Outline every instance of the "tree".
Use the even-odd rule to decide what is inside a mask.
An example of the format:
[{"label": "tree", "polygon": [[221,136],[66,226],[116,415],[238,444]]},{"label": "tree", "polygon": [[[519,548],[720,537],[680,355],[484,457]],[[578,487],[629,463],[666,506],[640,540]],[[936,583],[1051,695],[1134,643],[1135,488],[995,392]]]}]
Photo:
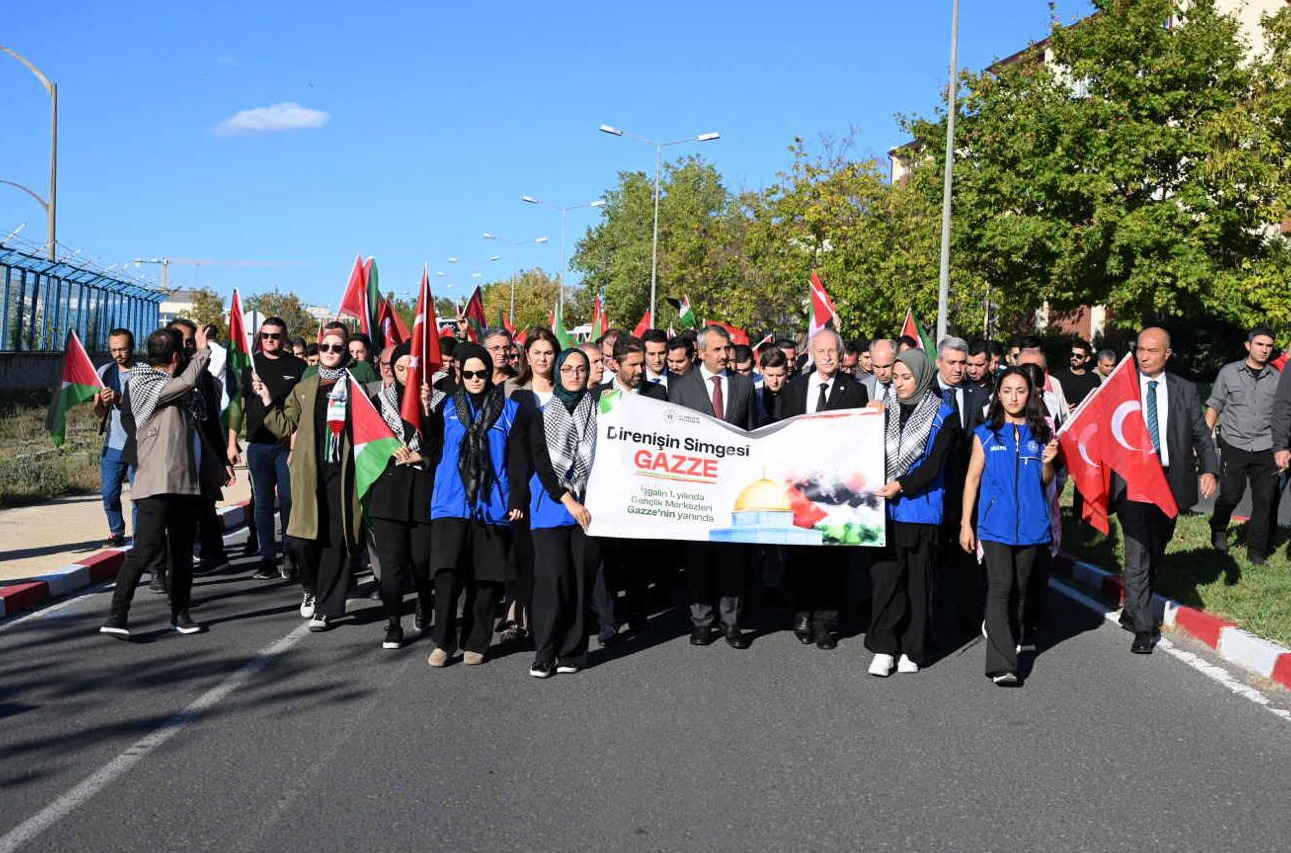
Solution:
[{"label": "tree", "polygon": [[[1114,323],[1124,326],[1207,313],[1247,323],[1288,311],[1284,284],[1266,286],[1286,269],[1286,252],[1264,227],[1283,218],[1288,162],[1276,146],[1288,125],[1262,119],[1260,94],[1266,114],[1288,116],[1286,76],[1287,39],[1273,40],[1273,57],[1250,56],[1234,17],[1217,14],[1212,0],[1193,0],[1182,13],[1174,0],[1095,0],[1096,14],[1068,28],[1055,25],[1049,39],[1016,62],[964,77],[967,93],[957,118],[953,246],[960,270],[990,282],[1016,312],[1048,303],[1056,310],[1104,303]],[[945,118],[909,121],[906,125],[917,140],[927,140],[925,169],[938,179],[922,183],[929,190],[939,185]]]},{"label": "tree", "polygon": [[271,291],[253,295],[246,299],[244,311],[258,311],[266,317],[278,317],[286,321],[288,337],[302,337],[309,341],[317,334],[318,322],[306,309],[299,297],[293,293],[281,291],[276,287]]},{"label": "tree", "polygon": [[212,289],[208,287],[203,287],[191,291],[193,299],[192,307],[178,315],[185,317],[202,326],[209,324],[214,325],[219,329],[221,340],[227,336],[227,312],[223,299]]},{"label": "tree", "polygon": [[[511,320],[516,329],[548,326],[550,314],[558,298],[558,284],[556,278],[540,268],[532,268],[518,273],[515,278],[515,315]],[[496,323],[499,310],[509,315],[511,311],[512,278],[489,283],[483,286],[483,293],[486,316],[490,327]],[[568,323],[570,314],[568,301],[566,315]]]}]

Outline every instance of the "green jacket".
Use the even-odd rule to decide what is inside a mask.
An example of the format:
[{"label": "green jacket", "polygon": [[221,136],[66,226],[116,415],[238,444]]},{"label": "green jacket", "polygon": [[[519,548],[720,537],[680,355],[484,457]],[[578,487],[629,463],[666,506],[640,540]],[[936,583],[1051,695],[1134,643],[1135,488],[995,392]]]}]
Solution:
[{"label": "green jacket", "polygon": [[[347,365],[347,369],[357,383],[366,384],[379,380],[380,378],[375,368],[368,362],[352,362]],[[318,375],[318,365],[311,365],[303,372],[302,379]]]},{"label": "green jacket", "polygon": [[[263,425],[282,439],[295,434],[295,441],[289,460],[292,506],[287,535],[307,540],[317,539],[319,535],[319,465],[317,457],[318,439],[314,415],[319,389],[319,378],[316,371],[296,384],[281,406],[267,409]],[[350,430],[343,432],[341,493],[347,497],[342,512],[349,547],[353,549],[360,540],[362,514],[354,486],[354,467]],[[350,389],[354,393],[364,393],[353,382]]]}]

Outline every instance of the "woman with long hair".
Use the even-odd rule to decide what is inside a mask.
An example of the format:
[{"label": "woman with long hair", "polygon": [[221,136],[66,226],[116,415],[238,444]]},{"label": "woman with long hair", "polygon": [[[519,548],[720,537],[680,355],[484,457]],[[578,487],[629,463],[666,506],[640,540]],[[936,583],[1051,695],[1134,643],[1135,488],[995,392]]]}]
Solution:
[{"label": "woman with long hair", "polygon": [[1026,370],[1012,366],[1002,373],[986,422],[976,429],[965,483],[960,545],[970,553],[975,553],[980,542],[987,568],[988,584],[984,630],[987,642],[985,672],[998,686],[1020,685],[1017,662],[1018,642],[1023,629],[1031,578],[1038,556],[1052,542],[1046,487],[1053,479],[1058,445],[1045,418],[1036,388]]},{"label": "woman with long hair", "polygon": [[925,657],[930,572],[944,512],[944,465],[959,436],[959,422],[952,404],[939,395],[934,387],[936,369],[921,350],[911,348],[898,355],[892,371],[896,402],[885,409],[885,465],[887,482],[875,494],[886,499],[886,545],[876,554],[871,569],[872,591],[872,621],[864,645],[875,654],[868,672],[881,678],[890,675],[894,666],[901,673],[917,673]]},{"label": "woman with long hair", "polygon": [[585,534],[591,518],[583,503],[595,450],[598,389],[587,390],[590,361],[582,349],[566,349],[555,360],[556,383],[552,399],[524,425],[527,441],[513,443],[513,469],[523,466],[532,473],[529,479],[529,521],[535,557],[532,613],[536,654],[529,675],[544,679],[554,673],[575,673],[585,665],[588,643],[585,619],[589,591],[600,556],[597,541]]},{"label": "woman with long hair", "polygon": [[[560,350],[559,341],[549,329],[540,328],[531,332],[525,343],[523,364],[519,375],[505,381],[505,396],[518,404],[518,418],[525,423],[539,416],[539,411],[553,399],[556,386],[554,370],[555,359]],[[534,549],[527,517],[512,526],[513,565],[507,591],[507,612],[501,627],[502,642],[523,642],[531,632],[531,607],[534,585]]]},{"label": "woman with long hair", "polygon": [[303,592],[300,616],[310,619],[309,631],[325,631],[346,614],[346,598],[350,582],[350,556],[362,541],[360,533],[362,517],[354,486],[354,471],[351,438],[349,393],[363,393],[346,368],[350,358],[345,325],[333,322],[324,327],[317,371],[301,380],[279,406],[274,406],[268,387],[255,375],[251,387],[267,407],[263,425],[282,439],[295,435],[289,465],[293,508],[286,532],[296,548]]},{"label": "woman with long hair", "polygon": [[[431,550],[431,497],[434,481],[434,468],[428,446],[431,432],[428,414],[444,397],[443,392],[433,389],[428,397],[421,389],[405,387],[412,352],[410,344],[404,341],[389,355],[394,381],[383,385],[371,396],[374,406],[402,444],[395,453],[394,461],[373,484],[368,495],[368,516],[380,572],[380,596],[387,620],[383,649],[399,649],[403,644],[402,614],[404,589],[410,578],[417,595],[413,630],[421,633],[428,627],[431,608],[430,556]],[[401,415],[404,396],[414,394],[423,400],[419,422],[414,425],[405,421]]]},{"label": "woman with long hair", "polygon": [[[482,664],[493,633],[493,613],[508,573],[511,544],[511,525],[523,518],[524,473],[508,466],[508,448],[516,433],[518,403],[505,398],[502,387],[492,383],[494,366],[488,351],[475,344],[463,344],[455,350],[461,378],[451,398],[442,402],[438,419],[441,452],[435,469],[431,503],[431,569],[434,578],[435,618],[432,633],[435,646],[427,661],[431,667],[445,667],[461,643],[464,664]],[[460,631],[456,631],[457,598],[465,591]]]}]

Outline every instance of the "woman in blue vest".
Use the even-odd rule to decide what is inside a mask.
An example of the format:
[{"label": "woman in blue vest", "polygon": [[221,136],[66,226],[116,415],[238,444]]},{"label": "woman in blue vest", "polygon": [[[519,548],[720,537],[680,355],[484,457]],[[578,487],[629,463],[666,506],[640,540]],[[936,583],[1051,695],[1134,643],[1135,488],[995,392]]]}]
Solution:
[{"label": "woman in blue vest", "polygon": [[872,620],[865,639],[866,648],[875,653],[868,672],[886,678],[894,668],[901,673],[917,673],[925,655],[930,572],[944,510],[944,464],[958,441],[959,428],[953,407],[933,389],[936,370],[922,350],[912,349],[899,354],[893,368],[893,385],[898,400],[885,410],[885,452],[886,484],[875,493],[886,500],[887,525],[885,547],[877,554],[871,568],[872,594]]},{"label": "woman in blue vest", "polygon": [[577,673],[585,664],[588,642],[585,620],[589,591],[600,556],[597,541],[585,534],[591,518],[583,502],[594,455],[598,391],[586,390],[591,363],[582,349],[566,349],[556,359],[554,370],[556,381],[552,398],[525,423],[525,448],[514,442],[513,469],[523,466],[532,473],[529,479],[529,522],[534,552],[534,582],[532,612],[536,653],[529,675],[543,679],[557,673]]},{"label": "woman in blue vest", "polygon": [[[985,672],[998,686],[1020,685],[1017,669],[1017,646],[1027,606],[1027,594],[1033,569],[1053,539],[1045,487],[1053,480],[1058,444],[1046,422],[1042,400],[1025,368],[1009,367],[1002,375],[986,422],[976,429],[965,484],[960,543],[967,552],[974,553],[980,540],[987,568],[988,586],[984,632],[987,642]],[[972,524],[976,507],[976,533]]]},{"label": "woman in blue vest", "polygon": [[[493,633],[493,611],[501,596],[510,560],[510,524],[522,518],[525,492],[523,473],[509,469],[508,450],[517,416],[517,403],[506,399],[501,386],[492,384],[494,366],[489,352],[476,344],[465,344],[455,350],[461,378],[452,398],[443,402],[439,419],[441,454],[435,471],[431,502],[431,571],[434,577],[435,615],[432,636],[435,646],[427,661],[432,668],[445,666],[455,652],[460,636],[464,664],[482,664]],[[460,633],[456,629],[457,598],[462,591],[466,592]]]}]

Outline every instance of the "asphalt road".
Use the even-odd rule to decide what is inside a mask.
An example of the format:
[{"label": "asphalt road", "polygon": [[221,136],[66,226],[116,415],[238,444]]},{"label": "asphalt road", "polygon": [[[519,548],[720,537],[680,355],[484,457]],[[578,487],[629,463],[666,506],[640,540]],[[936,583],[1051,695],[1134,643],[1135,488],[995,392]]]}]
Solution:
[{"label": "asphalt road", "polygon": [[1128,636],[1061,595],[1051,595],[1052,624],[1023,689],[997,689],[982,675],[983,649],[973,642],[916,675],[872,678],[858,636],[831,652],[801,646],[778,624],[745,650],[688,646],[685,622],[675,610],[659,614],[638,644],[594,655],[590,669],[542,681],[528,677],[529,654],[511,653],[480,667],[427,668],[425,639],[396,652],[379,649],[383,625],[376,601],[353,600],[355,622],[315,636],[304,632],[295,588],[284,582],[253,582],[244,572],[198,579],[193,614],[212,629],[194,638],[167,633],[165,601],[140,589],[132,619],[138,640],[123,642],[95,634],[108,606],[105,591],[0,627],[0,851],[318,851],[1029,850],[1291,850],[1285,814],[1291,799],[1291,725],[1166,654],[1131,656]]}]

